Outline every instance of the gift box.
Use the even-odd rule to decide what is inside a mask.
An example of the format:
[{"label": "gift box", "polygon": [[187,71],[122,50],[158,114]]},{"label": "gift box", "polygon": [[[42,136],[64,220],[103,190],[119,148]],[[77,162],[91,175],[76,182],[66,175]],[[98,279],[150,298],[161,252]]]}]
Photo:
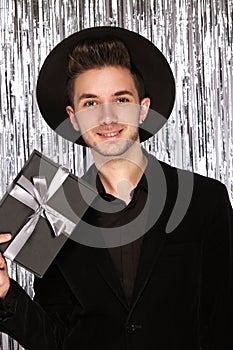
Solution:
[{"label": "gift box", "polygon": [[60,166],[43,155],[39,151],[34,150],[25,165],[9,187],[0,203],[0,233],[9,232],[12,234],[12,240],[6,243],[0,244],[0,250],[4,256],[17,263],[41,278],[74,229],[80,221],[90,205],[97,195],[96,190],[81,179],[69,173],[67,169]]}]

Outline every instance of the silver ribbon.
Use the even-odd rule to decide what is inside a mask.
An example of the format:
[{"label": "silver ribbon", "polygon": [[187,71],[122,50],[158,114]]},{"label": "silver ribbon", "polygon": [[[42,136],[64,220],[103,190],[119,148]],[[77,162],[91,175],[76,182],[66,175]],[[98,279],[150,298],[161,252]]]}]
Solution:
[{"label": "silver ribbon", "polygon": [[69,175],[69,173],[65,168],[59,167],[48,188],[47,189],[46,177],[33,177],[33,184],[23,174],[19,179],[17,183],[10,191],[9,194],[16,199],[34,210],[34,212],[29,218],[29,219],[17,235],[5,251],[3,255],[13,261],[17,255],[32,234],[41,216],[47,219],[56,237],[57,237],[63,232],[70,235],[76,225],[71,221],[55,210],[47,205],[47,202],[61,186]]}]

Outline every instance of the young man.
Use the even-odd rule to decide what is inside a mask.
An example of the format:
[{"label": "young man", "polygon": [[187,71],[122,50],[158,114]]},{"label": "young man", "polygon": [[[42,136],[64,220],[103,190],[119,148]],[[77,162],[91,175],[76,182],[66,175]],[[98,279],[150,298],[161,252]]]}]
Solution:
[{"label": "young man", "polygon": [[[2,300],[0,315],[0,330],[7,333],[20,342],[26,349],[41,350],[99,349],[104,350],[154,349],[165,350],[209,350],[232,349],[232,262],[231,251],[232,227],[232,211],[225,187],[217,181],[176,169],[157,160],[142,149],[139,143],[153,135],[170,115],[174,101],[174,80],[169,66],[164,57],[152,43],[137,34],[121,28],[102,27],[89,29],[76,33],[63,41],[50,53],[40,73],[37,89],[38,103],[43,116],[50,126],[65,138],[91,148],[94,164],[83,177],[96,188],[100,194],[42,279],[35,279],[35,297],[32,301],[18,284],[9,278],[5,261],[1,257],[0,292]],[[10,239],[2,234],[1,242]]]}]

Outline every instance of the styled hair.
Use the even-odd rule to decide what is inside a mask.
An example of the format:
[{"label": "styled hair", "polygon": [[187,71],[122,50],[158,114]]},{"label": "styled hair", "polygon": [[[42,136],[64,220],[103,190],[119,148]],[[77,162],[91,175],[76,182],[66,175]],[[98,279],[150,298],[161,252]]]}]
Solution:
[{"label": "styled hair", "polygon": [[68,79],[66,89],[68,98],[71,105],[73,106],[74,90],[74,79],[87,70],[109,66],[118,66],[126,68],[131,72],[140,101],[145,97],[144,81],[137,68],[132,65],[129,53],[127,47],[120,39],[113,37],[106,37],[102,39],[86,39],[79,42],[75,47],[69,57],[68,70]]}]

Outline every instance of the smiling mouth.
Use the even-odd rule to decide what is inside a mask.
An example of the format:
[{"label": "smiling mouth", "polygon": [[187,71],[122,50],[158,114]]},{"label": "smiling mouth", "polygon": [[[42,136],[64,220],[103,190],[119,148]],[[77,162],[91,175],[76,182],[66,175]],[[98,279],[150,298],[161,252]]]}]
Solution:
[{"label": "smiling mouth", "polygon": [[115,137],[119,135],[122,131],[124,129],[120,129],[122,130],[112,132],[98,133],[96,133],[100,136],[107,137]]}]

